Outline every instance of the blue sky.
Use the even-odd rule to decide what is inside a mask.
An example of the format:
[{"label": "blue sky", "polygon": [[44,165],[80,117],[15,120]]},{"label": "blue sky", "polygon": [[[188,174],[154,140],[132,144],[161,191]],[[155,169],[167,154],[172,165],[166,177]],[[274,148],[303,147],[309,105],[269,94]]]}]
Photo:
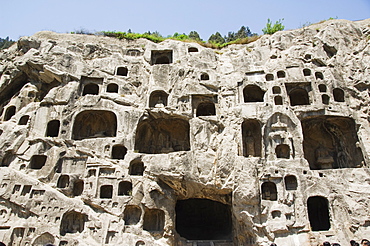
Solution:
[{"label": "blue sky", "polygon": [[146,31],[158,31],[165,36],[178,32],[187,34],[193,30],[197,31],[203,40],[207,40],[209,36],[217,31],[224,35],[231,31],[236,32],[242,25],[247,26],[255,33],[262,34],[262,30],[269,17],[273,22],[282,18],[286,29],[296,29],[307,23],[314,23],[332,17],[341,19],[358,20],[370,18],[370,0],[257,0],[253,1],[247,0],[215,0],[211,1],[197,0],[178,1],[174,0],[88,0],[0,0],[1,4],[0,25],[0,37],[4,38],[8,36],[15,41],[22,36],[28,36],[43,30],[49,30],[63,33],[83,29],[91,31],[126,31],[130,29],[134,32],[142,33]]}]

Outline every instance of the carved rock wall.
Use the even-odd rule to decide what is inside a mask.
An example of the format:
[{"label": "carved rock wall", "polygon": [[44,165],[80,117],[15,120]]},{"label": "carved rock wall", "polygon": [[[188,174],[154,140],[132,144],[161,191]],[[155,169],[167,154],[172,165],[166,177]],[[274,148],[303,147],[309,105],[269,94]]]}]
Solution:
[{"label": "carved rock wall", "polygon": [[333,20],[300,29],[266,35],[248,45],[232,45],[220,50],[207,49],[197,44],[169,40],[156,44],[144,39],[132,41],[103,37],[42,32],[21,39],[9,49],[0,52],[0,239],[9,245],[42,245],[49,242],[58,245],[245,245],[268,245],[272,242],[282,245],[316,245],[324,241],[339,242],[345,245],[352,239],[361,239],[370,233],[369,125],[370,19],[362,21]]}]

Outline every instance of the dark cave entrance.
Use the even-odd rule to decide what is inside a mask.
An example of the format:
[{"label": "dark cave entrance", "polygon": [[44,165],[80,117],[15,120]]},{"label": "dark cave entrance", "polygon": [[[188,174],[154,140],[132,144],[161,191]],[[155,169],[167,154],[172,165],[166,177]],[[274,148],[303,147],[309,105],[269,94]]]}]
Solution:
[{"label": "dark cave entrance", "polygon": [[176,229],[180,236],[190,240],[232,240],[232,229],[231,208],[230,206],[219,202],[206,199],[188,199],[186,200],[178,200],[175,208],[176,214]]},{"label": "dark cave entrance", "polygon": [[310,223],[313,232],[314,231],[322,231],[329,230],[330,228],[330,219],[329,214],[328,201],[326,198],[319,196],[315,196],[313,197],[309,197],[307,201],[308,214]]}]

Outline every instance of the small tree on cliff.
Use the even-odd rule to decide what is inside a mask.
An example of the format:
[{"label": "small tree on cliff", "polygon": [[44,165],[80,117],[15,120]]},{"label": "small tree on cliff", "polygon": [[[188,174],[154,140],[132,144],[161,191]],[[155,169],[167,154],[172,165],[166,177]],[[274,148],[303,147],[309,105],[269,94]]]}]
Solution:
[{"label": "small tree on cliff", "polygon": [[265,28],[262,29],[263,33],[266,34],[274,34],[275,32],[284,30],[285,26],[282,23],[282,21],[285,19],[279,19],[279,21],[276,21],[275,24],[272,24],[271,20],[269,18]]}]

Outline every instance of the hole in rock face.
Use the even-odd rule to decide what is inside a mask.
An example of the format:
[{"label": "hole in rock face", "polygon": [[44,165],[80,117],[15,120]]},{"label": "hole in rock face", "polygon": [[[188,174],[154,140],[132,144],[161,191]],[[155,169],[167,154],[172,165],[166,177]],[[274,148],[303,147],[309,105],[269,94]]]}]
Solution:
[{"label": "hole in rock face", "polygon": [[189,54],[191,52],[198,52],[198,49],[195,47],[192,47],[188,48],[188,50]]},{"label": "hole in rock face", "polygon": [[285,185],[286,190],[296,190],[298,185],[297,182],[297,180],[295,176],[293,175],[288,175],[287,177],[286,175],[284,179]]},{"label": "hole in rock face", "polygon": [[315,77],[316,79],[320,79],[323,80],[324,78],[323,74],[320,72],[315,72]]},{"label": "hole in rock face", "polygon": [[52,120],[48,122],[46,132],[46,136],[49,137],[58,137],[59,134],[60,122],[59,120]]},{"label": "hole in rock face", "polygon": [[201,76],[201,80],[209,80],[210,79],[208,74],[206,73],[202,73]]},{"label": "hole in rock face", "polygon": [[207,116],[216,115],[216,113],[215,104],[212,102],[203,102],[199,104],[196,110],[196,116]]},{"label": "hole in rock face", "polygon": [[231,208],[230,206],[219,202],[206,199],[188,199],[186,200],[178,200],[176,204],[176,231],[183,237],[189,240],[232,240],[232,227]]},{"label": "hole in rock face", "polygon": [[61,175],[58,180],[57,185],[58,188],[65,188],[69,186],[69,175]]},{"label": "hole in rock face", "polygon": [[127,152],[127,148],[123,145],[114,145],[112,148],[112,159],[124,159],[125,156]]},{"label": "hole in rock face", "polygon": [[84,181],[82,180],[76,180],[73,185],[73,196],[79,196],[83,193],[84,187]]},{"label": "hole in rock face", "polygon": [[106,91],[110,93],[118,93],[118,88],[119,88],[117,84],[113,83],[109,83],[111,84],[108,84],[107,89]]},{"label": "hole in rock face", "polygon": [[156,107],[167,106],[168,95],[165,91],[159,90],[155,91],[154,91],[150,94],[149,103],[149,107]]},{"label": "hole in rock face", "polygon": [[284,158],[289,159],[290,155],[290,147],[286,144],[279,144],[276,148],[275,150],[277,158]]},{"label": "hole in rock face", "polygon": [[275,86],[272,88],[273,94],[280,94],[281,92],[281,88],[279,86]]},{"label": "hole in rock face", "polygon": [[243,156],[248,157],[261,157],[262,143],[261,123],[257,120],[249,119],[243,122],[242,127],[243,150]]},{"label": "hole in rock face", "polygon": [[310,104],[309,99],[308,93],[305,89],[301,88],[296,88],[292,90],[289,93],[290,100],[291,106],[302,105],[308,105]]},{"label": "hole in rock face", "polygon": [[265,78],[267,82],[268,81],[273,81],[274,79],[274,75],[272,74],[266,74]]},{"label": "hole in rock face", "polygon": [[144,172],[144,163],[140,160],[133,160],[130,164],[129,171],[129,175],[133,175],[142,176]]},{"label": "hole in rock face", "polygon": [[188,121],[181,119],[173,118],[175,119],[156,118],[158,119],[151,118],[142,121],[139,123],[136,131],[135,142],[135,149],[141,153],[156,154],[190,150],[190,142],[189,133],[190,127]]},{"label": "hole in rock face", "polygon": [[330,229],[330,221],[329,212],[328,201],[326,198],[319,196],[315,196],[313,197],[309,197],[307,201],[308,216],[312,230],[313,231],[325,231]]},{"label": "hole in rock face", "polygon": [[18,125],[27,125],[29,119],[29,115],[25,115],[21,117],[18,123]]},{"label": "hole in rock face", "polygon": [[63,215],[60,226],[60,234],[63,236],[68,233],[81,233],[84,229],[85,222],[87,221],[87,215],[75,211],[71,211],[64,214]]},{"label": "hole in rock face", "polygon": [[118,191],[118,195],[121,196],[128,196],[132,195],[132,183],[127,181],[121,181],[119,184]]},{"label": "hole in rock face", "polygon": [[110,137],[116,136],[117,120],[116,116],[113,112],[101,110],[87,110],[81,112],[76,116],[73,127],[73,131],[72,138],[75,140],[79,140],[87,138]]},{"label": "hole in rock face", "polygon": [[311,74],[311,70],[309,69],[303,69],[303,72],[304,76],[310,76]]},{"label": "hole in rock face", "polygon": [[303,140],[303,146],[304,156],[309,163],[311,169],[315,170],[337,168],[347,168],[362,167],[363,155],[361,150],[358,146],[358,140],[355,121],[351,118],[336,116],[314,116],[312,117],[308,117],[302,120]]},{"label": "hole in rock face", "polygon": [[140,220],[141,214],[142,213],[140,207],[135,205],[127,205],[125,208],[124,213],[124,217],[125,225],[133,225],[137,224]]},{"label": "hole in rock face", "polygon": [[277,193],[276,184],[272,182],[264,182],[261,187],[262,193],[262,198],[263,200],[267,200],[276,201],[277,199]]},{"label": "hole in rock face", "polygon": [[327,90],[327,89],[326,85],[322,84],[321,83],[318,87],[320,92],[326,92]]},{"label": "hole in rock face", "polygon": [[259,86],[255,85],[248,85],[243,89],[244,102],[263,102],[263,98],[265,93]]},{"label": "hole in rock face", "polygon": [[116,71],[116,75],[123,76],[127,76],[128,74],[128,69],[125,67],[118,67]]},{"label": "hole in rock face", "polygon": [[90,83],[85,85],[83,91],[83,95],[82,93],[83,97],[85,95],[91,94],[89,95],[98,95],[99,93],[99,86],[96,84],[94,83]]},{"label": "hole in rock face", "polygon": [[45,165],[47,158],[47,156],[43,155],[35,155],[31,157],[30,164],[30,168],[33,169],[40,169]]},{"label": "hole in rock face", "polygon": [[333,91],[334,101],[339,102],[345,102],[344,93],[344,91],[343,90],[339,88],[335,88]]},{"label": "hole in rock face", "polygon": [[11,119],[14,114],[15,116],[16,111],[16,107],[14,106],[9,106],[6,110],[5,112],[4,121],[7,121]]},{"label": "hole in rock face", "polygon": [[277,73],[277,77],[280,78],[285,78],[286,76],[286,75],[285,71],[278,71]]},{"label": "hole in rock face", "polygon": [[173,57],[173,51],[171,50],[152,50],[151,55],[151,63],[152,65],[161,64],[168,64],[172,63]]},{"label": "hole in rock face", "polygon": [[107,199],[108,199],[112,198],[113,194],[113,186],[111,185],[102,185],[100,188],[100,198]]},{"label": "hole in rock face", "polygon": [[163,210],[157,209],[146,209],[145,211],[143,225],[143,229],[150,232],[158,232],[163,231],[165,222],[165,215]]},{"label": "hole in rock face", "polygon": [[322,94],[322,103],[326,105],[328,105],[330,100],[330,97],[328,95],[324,94],[323,96]]},{"label": "hole in rock face", "polygon": [[283,105],[283,100],[281,96],[275,96],[274,99],[274,104],[277,105]]}]

